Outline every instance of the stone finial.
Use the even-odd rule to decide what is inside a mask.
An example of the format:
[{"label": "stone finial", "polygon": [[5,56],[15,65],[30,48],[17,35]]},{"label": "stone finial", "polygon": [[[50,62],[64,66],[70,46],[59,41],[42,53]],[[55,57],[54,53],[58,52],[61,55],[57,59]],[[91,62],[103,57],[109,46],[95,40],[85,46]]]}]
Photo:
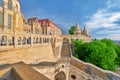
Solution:
[{"label": "stone finial", "polygon": [[84,26],[83,34],[87,36],[89,36],[88,32],[86,28],[86,26]]}]

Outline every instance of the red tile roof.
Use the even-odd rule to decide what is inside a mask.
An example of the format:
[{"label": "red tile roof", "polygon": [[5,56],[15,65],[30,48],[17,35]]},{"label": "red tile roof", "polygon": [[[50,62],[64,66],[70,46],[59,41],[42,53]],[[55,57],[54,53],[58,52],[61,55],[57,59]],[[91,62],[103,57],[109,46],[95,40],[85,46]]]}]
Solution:
[{"label": "red tile roof", "polygon": [[33,21],[38,20],[39,23],[42,24],[45,22],[46,26],[47,24],[49,28],[50,24],[51,23],[57,28],[61,30],[57,25],[48,18],[46,19],[39,19],[36,17],[33,18],[29,18],[28,21],[32,21],[31,20]]},{"label": "red tile roof", "polygon": [[60,29],[57,25],[48,18],[46,19],[40,19],[39,22],[41,23],[45,22],[48,23],[49,26],[51,22],[55,27],[58,27],[56,28]]}]

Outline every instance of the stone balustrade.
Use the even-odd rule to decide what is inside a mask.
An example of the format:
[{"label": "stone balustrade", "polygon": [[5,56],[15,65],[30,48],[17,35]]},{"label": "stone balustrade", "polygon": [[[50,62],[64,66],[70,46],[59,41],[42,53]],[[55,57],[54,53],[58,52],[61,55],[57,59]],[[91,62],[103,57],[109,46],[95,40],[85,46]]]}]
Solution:
[{"label": "stone balustrade", "polygon": [[3,32],[5,33],[0,32],[0,50],[6,49],[9,48],[13,48],[26,47],[30,47],[40,45],[48,44],[52,42],[53,40],[54,42],[54,40],[53,36],[49,35],[45,35],[35,34],[21,33],[15,33],[17,34],[11,33],[9,33],[5,32],[7,33]]}]

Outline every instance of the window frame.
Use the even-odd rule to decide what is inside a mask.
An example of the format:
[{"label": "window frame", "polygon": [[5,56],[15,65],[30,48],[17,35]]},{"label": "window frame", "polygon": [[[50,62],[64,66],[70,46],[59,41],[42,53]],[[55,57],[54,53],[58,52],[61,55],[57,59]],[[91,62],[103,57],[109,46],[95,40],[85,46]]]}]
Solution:
[{"label": "window frame", "polygon": [[8,29],[11,29],[11,20],[12,18],[10,14],[8,14]]},{"label": "window frame", "polygon": [[12,10],[12,5],[13,7],[12,2],[11,0],[10,0],[8,2],[8,9],[11,10]]}]

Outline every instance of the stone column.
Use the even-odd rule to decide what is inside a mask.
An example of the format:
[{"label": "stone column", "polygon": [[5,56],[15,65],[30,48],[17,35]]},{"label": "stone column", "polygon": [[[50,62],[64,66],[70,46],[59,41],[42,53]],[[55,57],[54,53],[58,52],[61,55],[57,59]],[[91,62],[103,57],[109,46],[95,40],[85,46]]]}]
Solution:
[{"label": "stone column", "polygon": [[31,40],[30,45],[32,48],[33,44],[33,37],[31,32],[30,36]]}]

